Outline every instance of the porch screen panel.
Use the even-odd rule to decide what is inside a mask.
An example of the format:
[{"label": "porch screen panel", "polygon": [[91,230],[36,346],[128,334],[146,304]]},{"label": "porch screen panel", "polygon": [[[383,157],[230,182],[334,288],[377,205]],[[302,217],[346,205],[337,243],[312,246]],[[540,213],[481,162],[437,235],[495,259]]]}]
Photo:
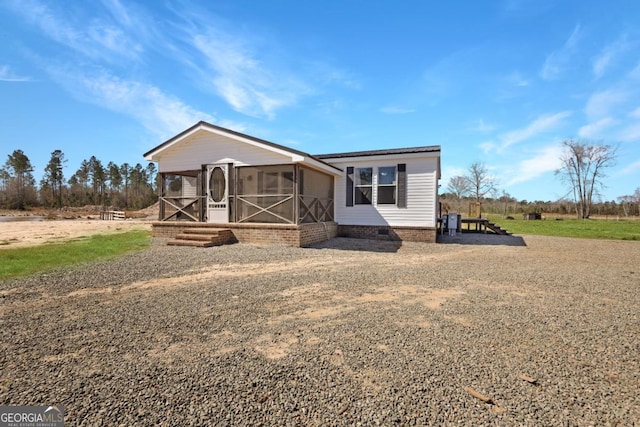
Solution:
[{"label": "porch screen panel", "polygon": [[276,165],[272,166],[239,167],[237,171],[237,180],[236,209],[235,216],[237,222],[258,223],[295,223],[294,216],[293,189],[293,165]]},{"label": "porch screen panel", "polygon": [[163,204],[164,216],[161,220],[175,220],[198,221],[200,217],[200,203],[198,195],[198,171],[187,171],[194,175],[172,174],[164,174],[164,192],[159,201]]},{"label": "porch screen panel", "polygon": [[321,173],[311,169],[300,167],[299,190],[300,196],[299,211],[299,222],[304,223],[315,222],[334,221],[334,180],[332,176]]}]

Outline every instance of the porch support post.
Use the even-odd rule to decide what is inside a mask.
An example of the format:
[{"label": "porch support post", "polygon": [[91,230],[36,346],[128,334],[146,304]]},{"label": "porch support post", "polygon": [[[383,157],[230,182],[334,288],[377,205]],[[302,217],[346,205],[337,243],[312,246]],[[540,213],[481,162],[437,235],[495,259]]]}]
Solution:
[{"label": "porch support post", "polygon": [[159,221],[163,220],[165,216],[165,203],[164,199],[166,192],[166,174],[164,173],[160,173],[160,177],[159,196]]},{"label": "porch support post", "polygon": [[232,162],[229,165],[231,175],[233,173],[233,188],[231,189],[233,198],[233,209],[232,207],[233,216],[230,221],[234,223],[238,221],[238,208],[239,204],[238,203],[238,169]]},{"label": "porch support post", "polygon": [[300,202],[299,197],[300,199],[299,178],[300,168],[299,164],[294,164],[293,167],[293,210],[294,210],[293,214],[294,224],[299,225],[300,223]]},{"label": "porch support post", "polygon": [[198,216],[199,222],[204,222],[207,200],[205,196],[206,194],[206,166],[202,165],[197,177],[196,189],[199,203],[198,204]]}]

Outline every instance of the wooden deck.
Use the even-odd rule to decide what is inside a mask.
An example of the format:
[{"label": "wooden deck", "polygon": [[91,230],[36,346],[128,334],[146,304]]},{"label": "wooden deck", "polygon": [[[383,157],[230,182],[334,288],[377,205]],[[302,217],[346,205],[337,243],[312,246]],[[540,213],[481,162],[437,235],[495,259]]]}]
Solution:
[{"label": "wooden deck", "polygon": [[[499,226],[484,218],[460,218],[460,222],[458,226],[457,232],[466,232],[485,233],[492,232],[496,234],[504,235],[508,235],[512,234],[503,229]],[[442,219],[438,219],[438,223],[442,234],[445,230]]]}]

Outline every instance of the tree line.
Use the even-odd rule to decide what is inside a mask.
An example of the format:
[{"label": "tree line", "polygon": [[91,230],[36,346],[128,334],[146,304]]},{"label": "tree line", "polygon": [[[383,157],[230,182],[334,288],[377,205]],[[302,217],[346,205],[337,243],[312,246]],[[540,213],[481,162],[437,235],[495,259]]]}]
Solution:
[{"label": "tree line", "polygon": [[[518,199],[505,192],[494,197],[488,196],[481,199],[482,207],[482,213],[488,213],[514,217],[529,213],[537,213],[562,216],[567,215],[576,216],[575,201],[565,198],[553,201]],[[595,217],[623,218],[640,216],[640,188],[638,188],[633,195],[619,197],[615,200],[605,201],[599,201],[592,204],[590,215]],[[440,195],[440,201],[452,212],[458,212],[465,216],[470,215],[472,218],[475,214],[475,204],[477,200],[472,196],[456,197],[453,193],[447,192]],[[469,207],[471,203],[471,215],[469,212]]]},{"label": "tree line", "polygon": [[475,209],[469,209],[469,204],[481,202],[483,211],[489,213],[498,213],[506,215],[529,213],[574,214],[579,218],[586,219],[592,215],[605,216],[640,216],[640,188],[635,189],[635,194],[619,196],[617,200],[605,201],[596,200],[605,177],[605,171],[614,164],[616,157],[616,147],[584,140],[565,140],[563,144],[563,151],[560,157],[561,167],[555,172],[561,182],[565,184],[568,191],[566,196],[556,201],[536,201],[518,200],[507,193],[499,190],[496,179],[482,162],[475,162],[469,168],[467,174],[451,177],[447,187],[447,192],[441,195],[441,200],[449,205],[450,210],[465,213],[471,212],[475,213]]},{"label": "tree line", "polygon": [[33,174],[35,169],[27,155],[21,150],[15,150],[0,169],[0,208],[25,210],[30,207],[41,206],[52,208],[61,208],[65,206],[79,207],[88,205],[109,206],[119,209],[141,209],[154,203],[157,199],[157,173],[155,164],[150,163],[145,166],[139,163],[133,165],[126,163],[119,165],[110,161],[106,166],[94,156],[82,161],[75,173],[66,179],[64,171],[67,160],[61,150],[52,151],[49,163],[44,167],[42,179],[37,184]]}]

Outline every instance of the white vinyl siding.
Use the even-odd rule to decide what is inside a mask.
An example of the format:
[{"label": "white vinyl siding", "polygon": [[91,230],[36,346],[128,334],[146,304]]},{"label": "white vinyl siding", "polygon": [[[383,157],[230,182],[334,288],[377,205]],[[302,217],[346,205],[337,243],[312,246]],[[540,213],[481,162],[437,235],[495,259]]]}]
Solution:
[{"label": "white vinyl siding", "polygon": [[[345,171],[341,177],[336,179],[335,188],[335,204],[336,222],[345,225],[392,226],[407,226],[436,227],[437,181],[437,174],[438,160],[437,155],[409,155],[404,157],[396,156],[389,158],[382,156],[342,159],[325,159],[329,162],[339,167]],[[356,169],[370,167],[374,168],[373,179],[373,188],[376,188],[378,180],[377,168],[395,166],[406,163],[407,187],[406,209],[399,207],[395,204],[377,204],[377,191],[373,191],[373,205],[362,205],[346,206],[346,172],[348,166],[352,166]]]},{"label": "white vinyl siding", "polygon": [[197,197],[197,177],[182,176],[182,197],[190,197],[194,198]]},{"label": "white vinyl siding", "polygon": [[234,163],[235,166],[256,165],[271,165],[291,163],[291,157],[283,155],[252,145],[239,142],[230,138],[204,131],[200,131],[191,136],[188,141],[175,147],[170,147],[159,155],[158,164],[158,172],[170,172],[194,170],[199,170],[203,164]]}]

